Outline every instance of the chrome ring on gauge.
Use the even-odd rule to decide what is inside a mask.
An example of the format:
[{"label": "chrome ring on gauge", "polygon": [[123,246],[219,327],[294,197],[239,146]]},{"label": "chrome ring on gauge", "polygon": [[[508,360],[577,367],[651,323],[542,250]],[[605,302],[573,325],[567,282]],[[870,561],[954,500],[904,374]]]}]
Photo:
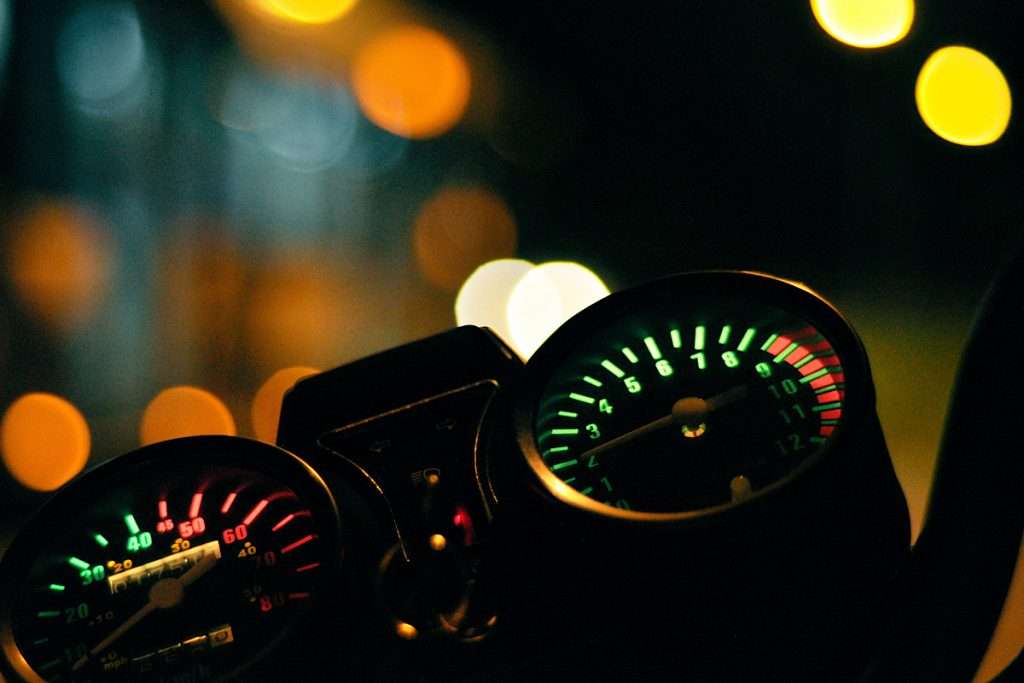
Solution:
[{"label": "chrome ring on gauge", "polygon": [[339,517],[332,497],[319,476],[299,458],[268,444],[238,438],[209,436],[178,439],[148,446],[102,466],[68,486],[23,529],[4,559],[0,596],[0,640],[6,665],[27,681],[212,680],[236,674],[266,656],[317,608],[339,560]]},{"label": "chrome ring on gauge", "polygon": [[609,296],[571,319],[545,343],[527,365],[525,380],[516,399],[514,421],[520,451],[546,490],[566,504],[608,516],[644,520],[682,519],[728,509],[779,487],[829,453],[845,432],[870,412],[874,399],[864,350],[846,321],[831,305],[800,284],[757,273],[712,271],[674,276]]}]

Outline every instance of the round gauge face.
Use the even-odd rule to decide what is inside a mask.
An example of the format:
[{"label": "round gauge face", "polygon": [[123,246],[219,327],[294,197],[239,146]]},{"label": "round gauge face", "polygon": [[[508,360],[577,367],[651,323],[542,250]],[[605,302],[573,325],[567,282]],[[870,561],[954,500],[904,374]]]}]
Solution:
[{"label": "round gauge face", "polygon": [[743,502],[783,481],[828,450],[849,416],[848,390],[865,396],[860,344],[842,318],[821,299],[798,285],[754,273],[703,273],[678,276],[612,296],[584,311],[555,334],[529,363],[528,372],[540,389],[528,398],[526,438],[520,441],[531,464],[555,495],[571,503],[616,516],[679,515]]},{"label": "round gauge face", "polygon": [[336,542],[337,512],[317,476],[290,454],[265,444],[223,437],[196,437],[150,446],[106,465],[61,492],[21,534],[3,564],[3,580],[19,588],[3,596],[3,647],[9,662],[27,680],[68,681],[140,680],[209,680],[240,669],[256,660],[312,609],[319,597]]}]

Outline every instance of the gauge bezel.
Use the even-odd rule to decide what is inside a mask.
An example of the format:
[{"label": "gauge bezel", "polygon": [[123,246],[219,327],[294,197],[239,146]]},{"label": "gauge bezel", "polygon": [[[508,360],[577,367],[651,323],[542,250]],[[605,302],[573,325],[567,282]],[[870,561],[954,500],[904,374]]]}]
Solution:
[{"label": "gauge bezel", "polygon": [[[518,448],[537,483],[556,500],[587,513],[637,522],[677,522],[717,516],[758,504],[827,461],[847,443],[874,408],[875,398],[867,357],[862,343],[846,317],[820,295],[802,283],[755,271],[737,270],[689,271],[659,279],[639,286],[611,294],[572,317],[554,332],[528,361],[512,398],[512,426]],[[540,396],[556,370],[591,338],[639,310],[678,307],[681,300],[700,296],[740,299],[790,312],[817,328],[830,341],[840,360],[847,378],[844,402],[844,416],[824,448],[797,465],[790,473],[741,501],[676,512],[657,512],[620,509],[585,496],[566,484],[544,464],[537,444],[534,425]]]},{"label": "gauge bezel", "polygon": [[[29,683],[46,683],[24,658],[15,640],[12,621],[13,598],[18,580],[26,575],[37,555],[48,550],[32,531],[46,527],[52,520],[73,517],[83,496],[93,492],[107,480],[130,468],[145,467],[160,459],[175,460],[184,468],[192,461],[202,467],[217,465],[255,471],[288,486],[307,503],[325,533],[322,538],[324,576],[336,576],[340,571],[343,543],[341,517],[333,495],[319,474],[305,460],[275,445],[242,437],[209,435],[184,437],[148,445],[102,463],[58,490],[32,517],[19,532],[0,563],[0,673],[6,671]],[[291,636],[303,617],[294,614],[258,655],[219,675],[217,680],[235,677],[276,649]],[[308,619],[321,609],[323,604],[312,606]],[[320,581],[326,589],[327,579]]]}]

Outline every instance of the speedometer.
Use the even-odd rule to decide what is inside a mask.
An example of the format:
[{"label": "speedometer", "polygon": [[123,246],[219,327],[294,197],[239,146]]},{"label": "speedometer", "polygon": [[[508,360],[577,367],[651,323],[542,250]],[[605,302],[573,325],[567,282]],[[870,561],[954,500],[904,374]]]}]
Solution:
[{"label": "speedometer", "polygon": [[149,680],[206,680],[237,672],[263,657],[315,608],[338,555],[338,517],[332,498],[317,475],[296,457],[267,444],[227,437],[197,437],[154,444],[85,476],[60,493],[20,535],[4,560],[0,606],[3,652],[8,665],[26,680],[71,681]]}]

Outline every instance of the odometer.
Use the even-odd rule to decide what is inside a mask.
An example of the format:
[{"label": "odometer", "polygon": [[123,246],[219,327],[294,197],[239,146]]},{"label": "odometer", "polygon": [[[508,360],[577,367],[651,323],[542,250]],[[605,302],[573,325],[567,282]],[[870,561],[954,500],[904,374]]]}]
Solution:
[{"label": "odometer", "polygon": [[206,680],[238,671],[261,657],[312,609],[321,594],[324,574],[332,569],[338,541],[337,514],[330,496],[317,476],[295,457],[271,446],[241,439],[202,437],[155,444],[129,455],[82,478],[58,496],[21,534],[4,561],[2,606],[4,654],[21,677],[51,681],[156,680]]}]

